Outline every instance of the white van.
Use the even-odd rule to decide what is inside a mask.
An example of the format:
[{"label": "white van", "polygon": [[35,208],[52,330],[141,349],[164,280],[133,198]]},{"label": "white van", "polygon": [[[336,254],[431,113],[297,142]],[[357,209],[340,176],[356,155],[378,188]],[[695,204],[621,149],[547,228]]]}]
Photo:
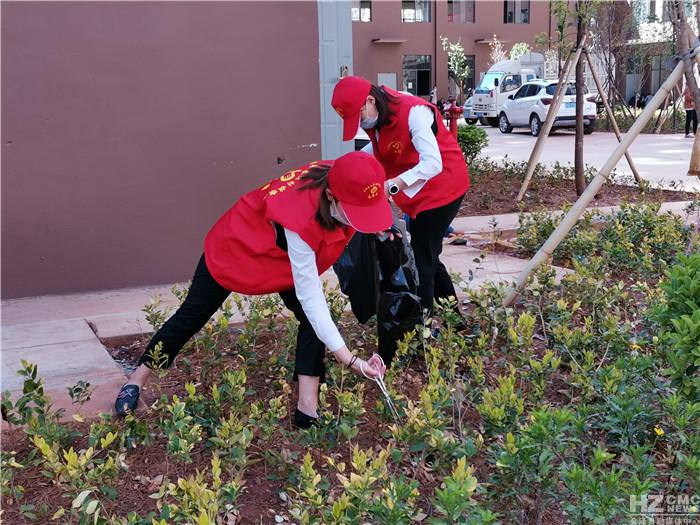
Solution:
[{"label": "white van", "polygon": [[503,104],[508,100],[508,96],[512,94],[528,81],[543,77],[544,71],[544,55],[537,53],[529,53],[516,60],[504,60],[493,65],[484,76],[475,91],[472,109],[473,115],[483,123],[487,123],[494,127],[498,127],[498,120]]}]

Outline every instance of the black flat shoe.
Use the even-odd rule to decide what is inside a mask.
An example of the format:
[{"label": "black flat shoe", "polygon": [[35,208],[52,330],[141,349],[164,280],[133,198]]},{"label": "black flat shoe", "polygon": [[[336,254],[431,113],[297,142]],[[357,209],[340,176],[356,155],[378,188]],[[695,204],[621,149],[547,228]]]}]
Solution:
[{"label": "black flat shoe", "polygon": [[124,416],[135,411],[138,405],[140,390],[138,386],[133,384],[126,384],[121,389],[115,402],[115,411],[117,415]]},{"label": "black flat shoe", "polygon": [[310,428],[314,426],[318,425],[318,418],[310,416],[302,412],[297,408],[295,412],[293,420],[294,424],[297,428],[306,429]]}]

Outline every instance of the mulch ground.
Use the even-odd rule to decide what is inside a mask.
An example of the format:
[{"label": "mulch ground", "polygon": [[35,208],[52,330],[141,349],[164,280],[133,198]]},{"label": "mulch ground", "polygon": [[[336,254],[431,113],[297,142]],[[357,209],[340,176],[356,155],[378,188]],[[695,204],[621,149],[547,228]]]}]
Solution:
[{"label": "mulch ground", "polygon": [[[577,197],[573,180],[560,179],[551,177],[534,177],[521,203],[517,204],[515,200],[522,183],[522,179],[508,174],[503,171],[495,171],[487,175],[472,174],[471,186],[458,213],[459,217],[479,215],[506,214],[520,211],[551,210],[558,210],[575,202]],[[627,202],[673,202],[691,200],[698,197],[697,193],[679,191],[652,189],[642,193],[637,187],[621,185],[605,184],[589,206],[596,207],[612,206]]]},{"label": "mulch ground", "polygon": [[[271,469],[261,460],[247,467],[245,490],[237,501],[240,511],[238,524],[246,525],[275,523],[275,513],[287,513],[279,494],[290,486],[288,474],[297,471],[304,455],[309,450],[318,470],[324,471],[325,456],[331,456],[337,461],[350,462],[351,452],[347,446],[340,444],[324,450],[307,446],[289,418],[282,423],[286,432],[276,443],[275,450],[289,458],[289,464],[284,468]],[[147,497],[157,491],[164,477],[170,480],[189,477],[199,471],[210,471],[211,453],[203,441],[193,450],[191,463],[169,461],[164,436],[155,435],[152,443],[127,451],[128,471],[123,471],[112,485],[119,495],[116,501],[100,498],[108,513],[124,516],[133,511],[144,516],[150,511],[157,512],[155,500]],[[64,496],[65,490],[43,475],[41,466],[30,466],[15,473],[13,483],[25,487],[24,503],[32,503],[37,510],[46,505],[46,515],[33,520],[26,519],[16,504],[3,500],[3,523],[22,524],[55,524],[50,518],[60,505],[70,509],[71,500]],[[141,397],[150,405],[163,394],[185,396],[184,384],[198,377],[204,360],[203,352],[191,349],[178,359],[163,379],[152,379]],[[269,368],[264,365],[279,347],[279,334],[266,332],[259,339],[255,349],[259,354],[260,366],[247,366],[247,387],[266,397],[272,392]],[[374,407],[382,395],[370,382],[365,388],[365,414],[361,417],[359,434],[352,442],[366,449],[384,443],[375,433],[385,426]],[[429,497],[442,479],[425,464],[402,464],[406,475],[422,480],[420,506],[428,512],[430,506]],[[122,341],[108,348],[113,357],[127,369],[134,367],[145,347],[148,337],[142,336],[129,341]],[[402,393],[416,402],[425,381],[426,370],[422,361],[415,361],[405,368],[400,380]],[[3,451],[16,451],[18,460],[26,457],[32,446],[20,428],[2,433]],[[375,348],[369,331],[349,318],[345,324],[351,332],[347,335],[369,355]],[[485,373],[490,379],[504,372],[508,356],[494,355],[485,361]],[[482,482],[488,480],[492,466],[486,457],[474,456],[469,461],[476,469],[475,475]],[[558,525],[564,522],[559,508],[547,510],[543,524]],[[241,364],[241,358],[232,352],[223,356],[221,366],[235,368]],[[465,417],[467,427],[480,428],[481,416],[472,408]],[[85,437],[89,431],[89,423],[71,422],[69,426]],[[153,430],[157,425],[157,414],[148,412],[141,415]],[[87,448],[87,440],[82,436],[73,445],[76,450]],[[551,398],[558,405],[561,394],[552,390]],[[249,450],[257,458],[255,441]],[[290,404],[290,414],[297,401],[293,398]],[[334,401],[330,400],[332,410],[337,409]]]}]

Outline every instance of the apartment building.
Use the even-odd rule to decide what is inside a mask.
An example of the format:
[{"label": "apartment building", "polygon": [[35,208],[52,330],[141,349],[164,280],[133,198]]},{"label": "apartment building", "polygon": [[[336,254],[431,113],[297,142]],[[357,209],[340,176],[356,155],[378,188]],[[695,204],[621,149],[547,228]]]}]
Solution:
[{"label": "apartment building", "polygon": [[552,34],[550,2],[529,0],[482,1],[472,0],[398,0],[390,1],[352,0],[352,17],[354,74],[361,75],[373,82],[404,90],[420,96],[427,96],[432,88],[437,85],[439,97],[447,97],[451,88],[448,77],[447,56],[442,49],[440,38],[444,36],[451,41],[460,40],[471,65],[472,75],[466,86],[474,88],[490,65],[490,42],[495,34],[507,51],[514,43],[525,42],[532,46],[538,33]]}]

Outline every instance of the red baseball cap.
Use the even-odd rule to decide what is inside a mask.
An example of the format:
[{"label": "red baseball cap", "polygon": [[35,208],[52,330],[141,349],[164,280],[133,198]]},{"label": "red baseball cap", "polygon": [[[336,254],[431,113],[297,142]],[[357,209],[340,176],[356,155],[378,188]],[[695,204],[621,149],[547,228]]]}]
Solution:
[{"label": "red baseball cap", "polygon": [[341,79],[335,86],[331,103],[334,109],[344,121],[343,130],[343,140],[346,141],[350,140],[356,135],[360,121],[360,112],[370,92],[371,84],[368,80],[357,76],[348,76]]},{"label": "red baseball cap", "polygon": [[385,175],[384,167],[371,155],[360,151],[346,154],[335,160],[328,174],[328,182],[329,188],[333,195],[341,205],[351,225],[357,230],[364,233],[372,233],[388,229],[392,224],[393,220],[390,206],[384,189]]}]

